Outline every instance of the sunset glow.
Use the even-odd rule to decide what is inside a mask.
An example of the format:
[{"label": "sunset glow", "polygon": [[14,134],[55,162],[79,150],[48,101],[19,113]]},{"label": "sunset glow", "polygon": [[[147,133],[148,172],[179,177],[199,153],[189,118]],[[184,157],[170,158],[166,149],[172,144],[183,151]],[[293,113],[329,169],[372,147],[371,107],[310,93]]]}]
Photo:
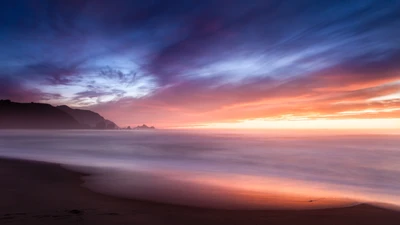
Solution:
[{"label": "sunset glow", "polygon": [[335,120],[323,119],[316,119],[312,120],[308,119],[300,120],[286,120],[270,121],[262,119],[255,119],[253,120],[248,120],[232,123],[214,123],[192,127],[183,127],[185,128],[189,128],[232,129],[326,129],[349,130],[374,130],[378,132],[377,130],[399,130],[400,124],[400,119],[339,119]]},{"label": "sunset glow", "polygon": [[100,225],[121,224],[174,225],[203,224],[212,225],[287,224],[304,225],[338,224],[343,225],[400,225],[400,0],[354,0],[350,1],[292,0],[53,0],[2,0],[0,7],[0,221],[11,225],[42,224],[62,225],[71,224]]},{"label": "sunset glow", "polygon": [[[160,128],[190,127],[195,128],[276,128],[293,129],[297,128],[358,129],[396,129],[400,115],[400,59],[398,2],[393,2],[391,7],[376,1],[329,2],[321,4],[292,1],[278,4],[267,1],[255,1],[251,4],[241,1],[232,1],[226,8],[224,1],[205,1],[195,7],[191,4],[178,1],[139,4],[127,1],[114,4],[108,1],[75,1],[70,4],[42,3],[35,6],[28,4],[18,11],[20,4],[8,4],[2,8],[4,17],[0,32],[6,37],[0,41],[1,51],[0,98],[23,102],[35,101],[96,111],[123,127],[141,124],[153,124]],[[22,21],[36,21],[31,26]],[[17,10],[15,14],[5,13]]]}]

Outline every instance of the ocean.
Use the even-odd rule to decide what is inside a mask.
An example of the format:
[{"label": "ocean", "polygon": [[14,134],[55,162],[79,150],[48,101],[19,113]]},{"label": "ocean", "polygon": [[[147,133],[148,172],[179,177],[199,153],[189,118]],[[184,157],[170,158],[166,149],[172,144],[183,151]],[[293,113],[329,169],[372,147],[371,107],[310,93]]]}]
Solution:
[{"label": "ocean", "polygon": [[83,177],[83,185],[94,191],[119,197],[195,206],[234,209],[238,208],[251,209],[274,208],[311,208],[338,207],[361,203],[369,203],[392,207],[400,206],[400,134],[392,132],[373,133],[369,132],[315,131],[278,131],[172,130],[139,131],[131,130],[1,130],[0,135],[0,157],[23,159],[57,163],[68,169],[91,174]]}]

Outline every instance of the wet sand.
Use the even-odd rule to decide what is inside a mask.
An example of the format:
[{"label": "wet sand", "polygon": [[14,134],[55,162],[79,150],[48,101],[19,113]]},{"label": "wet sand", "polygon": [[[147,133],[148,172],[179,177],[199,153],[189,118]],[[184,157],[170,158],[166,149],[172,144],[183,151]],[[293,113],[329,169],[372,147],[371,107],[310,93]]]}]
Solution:
[{"label": "wet sand", "polygon": [[0,224],[50,224],[54,225],[65,224],[154,224],[265,224],[271,225],[276,224],[332,224],[387,225],[391,224],[396,225],[400,224],[400,212],[390,210],[364,204],[345,208],[310,210],[220,210],[181,206],[117,198],[96,193],[81,186],[82,182],[81,177],[85,175],[67,170],[56,164],[43,163],[17,160],[0,159]]}]

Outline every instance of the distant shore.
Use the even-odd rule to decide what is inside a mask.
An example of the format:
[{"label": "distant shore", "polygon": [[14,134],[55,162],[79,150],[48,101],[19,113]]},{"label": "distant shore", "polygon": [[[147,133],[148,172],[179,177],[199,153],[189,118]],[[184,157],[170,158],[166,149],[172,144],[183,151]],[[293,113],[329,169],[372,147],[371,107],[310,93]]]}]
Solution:
[{"label": "distant shore", "polygon": [[313,210],[219,210],[180,206],[142,201],[117,198],[95,193],[81,186],[82,182],[81,178],[84,174],[69,171],[56,164],[34,162],[20,160],[0,159],[0,224],[101,224],[242,224],[305,224],[309,225],[320,224],[344,224],[398,225],[400,218],[400,212],[393,211],[364,204],[346,208]]}]

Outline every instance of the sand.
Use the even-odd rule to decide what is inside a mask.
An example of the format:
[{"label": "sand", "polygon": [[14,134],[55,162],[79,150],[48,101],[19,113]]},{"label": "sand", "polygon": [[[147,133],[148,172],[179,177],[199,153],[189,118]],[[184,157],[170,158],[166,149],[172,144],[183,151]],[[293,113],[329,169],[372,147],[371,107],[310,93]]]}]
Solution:
[{"label": "sand", "polygon": [[81,177],[85,175],[67,170],[56,164],[42,163],[27,161],[4,159],[0,159],[0,224],[42,224],[83,224],[87,225],[94,224],[98,225],[107,224],[233,224],[305,224],[309,225],[320,224],[330,224],[387,225],[391,224],[400,225],[400,212],[390,210],[364,204],[345,208],[310,210],[220,210],[181,206],[117,198],[96,193],[81,186],[82,182]]}]

